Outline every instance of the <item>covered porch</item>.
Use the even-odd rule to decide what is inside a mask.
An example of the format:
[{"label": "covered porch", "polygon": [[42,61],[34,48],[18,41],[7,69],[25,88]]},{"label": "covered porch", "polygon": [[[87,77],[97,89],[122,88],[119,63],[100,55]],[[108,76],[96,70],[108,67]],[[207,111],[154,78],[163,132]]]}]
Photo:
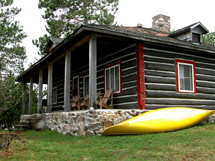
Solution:
[{"label": "covered porch", "polygon": [[[120,37],[85,32],[79,33],[75,32],[69,37],[61,42],[55,47],[43,58],[33,65],[17,78],[17,81],[21,82],[23,86],[23,92],[22,115],[24,115],[27,108],[28,114],[32,114],[32,99],[33,85],[38,83],[38,106],[37,113],[42,113],[43,109],[43,86],[47,84],[47,108],[46,112],[59,111],[69,112],[74,109],[79,110],[83,109],[81,103],[83,101],[88,101],[85,105],[85,109],[89,109],[90,107],[94,107],[94,109],[101,108],[102,104],[98,104],[99,98],[103,98],[109,89],[110,93],[107,100],[113,109],[115,104],[119,103],[116,99],[122,92],[123,86],[121,78],[122,78],[121,61],[124,57],[117,57],[117,53],[121,53],[128,50],[135,52],[136,48],[136,42]],[[107,78],[110,74],[108,76],[108,72],[111,72],[114,71],[114,75],[119,78],[119,83],[112,83],[111,78]],[[29,94],[28,107],[25,108],[26,96],[26,84],[29,83]],[[135,102],[137,99],[136,97],[131,101]],[[108,85],[107,80],[111,80]],[[133,55],[132,59],[136,59]],[[132,70],[136,72],[136,68]],[[74,102],[75,99],[79,99],[77,101]],[[76,108],[73,108],[75,103]],[[133,80],[127,80],[131,82]],[[125,93],[129,95],[131,93]]]}]

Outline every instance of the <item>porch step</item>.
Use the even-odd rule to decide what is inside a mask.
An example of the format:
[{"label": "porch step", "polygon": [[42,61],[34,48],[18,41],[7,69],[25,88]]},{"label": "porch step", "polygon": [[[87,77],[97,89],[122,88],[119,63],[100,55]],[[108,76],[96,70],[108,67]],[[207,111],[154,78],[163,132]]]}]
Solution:
[{"label": "porch step", "polygon": [[17,129],[32,129],[32,123],[28,122],[21,122],[15,125],[16,130]]}]

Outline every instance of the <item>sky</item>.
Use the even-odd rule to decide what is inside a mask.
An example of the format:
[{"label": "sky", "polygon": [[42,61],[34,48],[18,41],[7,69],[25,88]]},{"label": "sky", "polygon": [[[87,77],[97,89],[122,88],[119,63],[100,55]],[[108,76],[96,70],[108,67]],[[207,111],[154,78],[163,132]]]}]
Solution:
[{"label": "sky", "polygon": [[[213,0],[158,0],[119,0],[119,9],[115,16],[118,25],[129,26],[135,26],[139,23],[143,25],[143,27],[152,27],[152,17],[158,14],[162,14],[170,16],[171,30],[176,30],[184,27],[196,22],[200,22],[211,32],[215,32],[215,15],[214,11],[215,1]],[[46,22],[41,16],[45,10],[38,9],[38,4],[39,0],[15,0],[13,5],[23,9],[16,18],[20,23],[23,27],[24,32],[29,36],[23,41],[23,44],[26,48],[27,55],[27,59],[25,64],[25,68],[28,68],[29,64],[35,62],[35,58],[40,58],[37,53],[38,51],[37,47],[32,44],[32,39],[36,39],[46,33],[45,28]]]}]

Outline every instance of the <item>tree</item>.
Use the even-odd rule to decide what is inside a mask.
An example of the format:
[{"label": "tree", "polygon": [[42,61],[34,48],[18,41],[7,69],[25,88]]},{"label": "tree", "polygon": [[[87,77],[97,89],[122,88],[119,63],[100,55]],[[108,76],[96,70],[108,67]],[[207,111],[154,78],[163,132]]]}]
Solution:
[{"label": "tree", "polygon": [[14,21],[14,17],[22,10],[15,7],[11,7],[13,0],[1,0],[0,3],[0,79],[4,73],[5,74],[6,74],[12,71],[16,73],[22,72],[20,71],[23,70],[23,64],[25,57],[26,59],[25,49],[21,44],[22,41],[26,36],[22,29],[22,26],[19,25],[18,21]]},{"label": "tree", "polygon": [[15,83],[15,76],[23,71],[23,67],[24,59],[26,58],[25,49],[23,46],[21,46],[22,41],[26,36],[18,22],[13,19],[22,10],[15,7],[10,6],[13,4],[13,0],[1,0],[0,3],[0,127],[11,127],[13,123],[19,120],[21,107],[21,100],[22,92],[20,84]]},{"label": "tree", "polygon": [[109,25],[114,23],[115,14],[118,9],[118,0],[39,0],[39,5],[37,6],[41,9],[45,9],[45,13],[42,17],[46,20],[47,25],[45,30],[49,33],[41,37],[36,40],[33,40],[33,44],[37,46],[40,50],[39,55],[43,56],[44,55],[43,51],[49,37],[64,38],[69,35],[82,24],[98,24]]},{"label": "tree", "polygon": [[213,45],[215,45],[215,32],[211,32],[205,35],[203,35],[203,43]]}]

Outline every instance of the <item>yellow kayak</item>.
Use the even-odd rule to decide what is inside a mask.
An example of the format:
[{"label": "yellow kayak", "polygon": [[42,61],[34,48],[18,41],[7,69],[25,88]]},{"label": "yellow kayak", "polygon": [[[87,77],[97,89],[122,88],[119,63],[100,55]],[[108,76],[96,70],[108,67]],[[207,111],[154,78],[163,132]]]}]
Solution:
[{"label": "yellow kayak", "polygon": [[102,135],[117,135],[136,134],[140,134],[157,133],[162,132],[173,131],[189,127],[194,125],[198,123],[206,118],[211,114],[215,112],[215,110],[207,110],[191,108],[183,107],[168,107],[170,108],[166,108],[155,110],[148,112],[142,114],[125,121],[119,124],[109,127],[103,131]]}]

